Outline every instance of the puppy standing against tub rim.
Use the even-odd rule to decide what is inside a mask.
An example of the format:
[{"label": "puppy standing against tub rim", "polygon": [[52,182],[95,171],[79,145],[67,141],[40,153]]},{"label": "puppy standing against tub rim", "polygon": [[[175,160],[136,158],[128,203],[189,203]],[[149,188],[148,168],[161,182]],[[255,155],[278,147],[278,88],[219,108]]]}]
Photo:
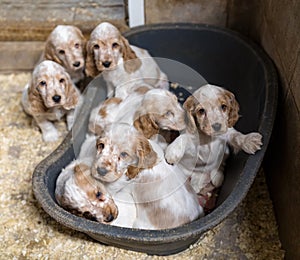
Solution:
[{"label": "puppy standing against tub rim", "polygon": [[[262,141],[262,134],[254,132],[247,134],[242,134],[233,127],[239,118],[239,105],[233,93],[223,88],[208,84],[196,90],[184,103],[184,108],[186,112],[187,122],[187,127],[186,131],[167,147],[165,157],[168,163],[173,164],[179,164],[187,176],[190,176],[192,186],[198,195],[200,204],[209,211],[214,207],[214,199],[215,201],[214,191],[222,185],[224,177],[223,173],[226,159],[229,154],[229,146],[236,153],[241,150],[249,154],[253,154],[257,151],[261,149]],[[190,161],[194,159],[196,154],[197,158],[195,165]]]}]

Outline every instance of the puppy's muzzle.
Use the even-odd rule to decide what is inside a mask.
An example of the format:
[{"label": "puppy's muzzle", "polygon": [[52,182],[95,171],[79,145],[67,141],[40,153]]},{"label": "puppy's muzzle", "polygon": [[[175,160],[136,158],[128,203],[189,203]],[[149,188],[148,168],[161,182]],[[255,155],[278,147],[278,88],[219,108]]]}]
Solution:
[{"label": "puppy's muzzle", "polygon": [[115,218],[112,214],[108,214],[104,220],[104,222],[110,222],[114,220]]},{"label": "puppy's muzzle", "polygon": [[59,103],[61,99],[61,96],[59,95],[54,95],[52,98],[52,99],[55,103]]},{"label": "puppy's muzzle", "polygon": [[111,64],[111,62],[109,61],[106,61],[102,62],[102,64],[105,68],[109,68]]},{"label": "puppy's muzzle", "polygon": [[101,167],[97,167],[97,171],[99,175],[104,176],[108,173],[108,170],[105,168]]}]

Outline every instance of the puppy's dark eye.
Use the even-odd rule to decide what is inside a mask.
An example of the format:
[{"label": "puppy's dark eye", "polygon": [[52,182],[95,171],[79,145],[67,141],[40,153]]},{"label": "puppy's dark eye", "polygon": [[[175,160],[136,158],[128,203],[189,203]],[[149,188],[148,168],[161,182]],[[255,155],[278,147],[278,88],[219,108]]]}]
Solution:
[{"label": "puppy's dark eye", "polygon": [[65,53],[65,51],[63,50],[59,50],[59,54],[64,55]]},{"label": "puppy's dark eye", "polygon": [[62,77],[59,81],[60,83],[64,83],[65,81],[64,77],[63,79]]},{"label": "puppy's dark eye", "polygon": [[224,113],[227,109],[227,106],[224,104],[223,105],[222,103],[221,108]]},{"label": "puppy's dark eye", "polygon": [[97,44],[96,44],[92,47],[96,50],[100,48],[101,47]]},{"label": "puppy's dark eye", "polygon": [[79,43],[75,43],[74,47],[78,49],[80,46],[80,44]]},{"label": "puppy's dark eye", "polygon": [[99,191],[97,191],[96,196],[96,198],[100,200],[101,201],[103,201],[104,200],[103,195],[103,193]]},{"label": "puppy's dark eye", "polygon": [[112,48],[114,49],[119,47],[119,44],[115,42],[112,44]]},{"label": "puppy's dark eye", "polygon": [[167,111],[165,114],[165,116],[169,117],[174,116],[173,112],[171,111]]},{"label": "puppy's dark eye", "polygon": [[124,159],[129,156],[128,153],[124,152],[121,152],[120,155],[121,158]]},{"label": "puppy's dark eye", "polygon": [[47,85],[46,81],[41,81],[39,84],[39,85],[44,87],[45,86]]},{"label": "puppy's dark eye", "polygon": [[96,144],[96,147],[98,151],[102,151],[103,150],[105,146],[104,143],[103,143],[100,142]]},{"label": "puppy's dark eye", "polygon": [[201,115],[204,115],[206,113],[205,109],[201,108],[199,111],[200,116]]}]

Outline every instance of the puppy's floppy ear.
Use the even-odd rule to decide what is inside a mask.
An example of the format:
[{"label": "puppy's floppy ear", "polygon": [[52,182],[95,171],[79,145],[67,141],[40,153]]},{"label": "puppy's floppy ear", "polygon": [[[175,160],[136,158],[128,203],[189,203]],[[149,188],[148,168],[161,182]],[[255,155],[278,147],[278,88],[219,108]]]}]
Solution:
[{"label": "puppy's floppy ear", "polygon": [[149,142],[146,138],[142,136],[137,138],[137,144],[135,149],[137,157],[138,157],[138,162],[137,166],[129,166],[126,175],[129,179],[135,178],[139,173],[141,171],[144,169],[150,168],[154,166],[156,162],[157,158],[157,155],[153,150]]},{"label": "puppy's floppy ear", "polygon": [[37,86],[38,82],[33,78],[30,83],[30,85],[28,89],[28,98],[30,106],[30,111],[35,115],[37,115],[45,113],[47,110],[46,105],[45,107],[44,102],[37,88]]},{"label": "puppy's floppy ear", "polygon": [[139,157],[138,167],[141,168],[145,169],[146,168],[150,168],[154,166],[156,162],[157,158],[157,155],[152,148],[147,138],[143,137],[139,137],[137,143],[136,151],[137,153],[138,159]]},{"label": "puppy's floppy ear", "polygon": [[127,73],[132,73],[139,69],[141,67],[142,63],[130,46],[130,45],[127,39],[126,39],[122,36],[121,35],[122,48],[121,52],[122,51],[124,63],[124,68]]},{"label": "puppy's floppy ear", "polygon": [[91,77],[93,78],[97,76],[102,71],[98,71],[97,67],[96,67],[94,55],[93,44],[91,41],[88,41],[86,45],[86,58],[85,71],[86,75]]},{"label": "puppy's floppy ear", "polygon": [[44,52],[44,59],[49,60],[55,61],[57,63],[61,65],[63,65],[61,60],[59,58],[56,53],[55,47],[51,39],[51,37],[50,36],[46,42]]},{"label": "puppy's floppy ear", "polygon": [[89,198],[94,199],[97,192],[100,187],[100,190],[105,190],[104,186],[99,182],[98,182],[91,176],[91,172],[90,167],[83,163],[79,163],[81,164],[77,164],[74,168],[74,172],[75,182],[84,192],[86,192]]},{"label": "puppy's floppy ear", "polygon": [[184,110],[185,108],[186,113],[187,127],[191,132],[195,132],[197,130],[197,126],[196,125],[194,116],[195,110],[197,106],[199,103],[197,99],[192,95],[186,99],[186,100],[183,105]]},{"label": "puppy's floppy ear", "polygon": [[66,102],[63,107],[67,110],[74,109],[78,103],[79,99],[79,92],[76,88],[68,73],[66,72],[65,92],[66,98]]},{"label": "puppy's floppy ear", "polygon": [[144,135],[148,139],[159,132],[159,128],[157,124],[155,122],[153,118],[150,113],[142,115],[137,115],[135,120],[133,124],[136,129]]},{"label": "puppy's floppy ear", "polygon": [[235,125],[239,118],[239,113],[238,115],[239,109],[239,105],[233,93],[227,90],[224,90],[224,95],[227,102],[228,108],[228,127],[232,127]]},{"label": "puppy's floppy ear", "polygon": [[129,179],[131,179],[135,178],[142,169],[141,169],[136,166],[129,165],[127,170],[126,175]]}]

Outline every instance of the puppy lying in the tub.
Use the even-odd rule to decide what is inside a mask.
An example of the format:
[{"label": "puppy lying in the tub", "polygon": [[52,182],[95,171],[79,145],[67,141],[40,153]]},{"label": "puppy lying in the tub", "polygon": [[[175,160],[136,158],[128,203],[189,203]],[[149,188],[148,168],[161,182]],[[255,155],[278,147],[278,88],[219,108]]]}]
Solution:
[{"label": "puppy lying in the tub", "polygon": [[134,203],[136,209],[136,213],[133,206],[130,216],[136,214],[136,218],[132,222],[132,227],[143,229],[163,229],[176,227],[192,221],[203,215],[203,209],[199,204],[196,194],[191,187],[188,179],[179,167],[168,164],[164,158],[164,153],[161,147],[156,143],[148,139],[132,126],[125,124],[113,124],[106,129],[96,141],[97,153],[93,163],[91,172],[93,177],[105,184],[107,190],[112,196],[117,204],[123,199],[122,203]]},{"label": "puppy lying in the tub", "polygon": [[81,96],[78,90],[71,79],[69,75],[63,67],[57,63],[49,60],[45,60],[38,64],[33,70],[31,82],[24,87],[22,99],[22,105],[26,113],[32,116],[39,127],[41,129],[44,141],[48,142],[57,140],[59,135],[57,130],[51,121],[56,121],[61,120],[65,115],[66,118],[68,130],[72,129],[74,118],[74,109],[80,104]]},{"label": "puppy lying in the tub", "polygon": [[167,89],[169,85],[166,74],[162,72],[154,60],[150,55],[147,50],[130,45],[117,28],[108,22],[104,22],[100,24],[93,30],[87,43],[86,74],[91,77],[96,77],[101,72],[108,87],[108,96],[110,97],[114,96],[123,98],[131,93],[142,84],[149,84],[156,88],[160,88]]},{"label": "puppy lying in the tub", "polygon": [[94,178],[91,174],[91,167],[97,154],[96,143],[97,137],[89,134],[81,147],[78,157],[64,169],[63,169],[58,178],[56,184],[55,196],[57,201],[63,208],[76,215],[107,224],[112,221],[113,225],[123,227],[131,228],[136,218],[136,207],[131,193],[127,190],[130,179],[124,175],[124,183],[122,183],[121,188],[123,188],[122,192],[115,192],[112,197],[106,188],[105,184]]},{"label": "puppy lying in the tub", "polygon": [[58,203],[64,208],[73,214],[103,223],[109,223],[118,217],[118,209],[109,193],[106,190],[103,184],[92,177],[90,173],[90,168],[84,161],[77,160],[68,165],[59,175],[56,183],[55,196]]},{"label": "puppy lying in the tub", "polygon": [[224,178],[223,173],[225,161],[229,153],[228,145],[232,148],[235,153],[242,150],[249,154],[253,154],[262,147],[262,138],[261,134],[255,132],[244,135],[233,128],[239,117],[239,106],[235,98],[234,94],[220,87],[207,84],[201,87],[188,97],[183,106],[186,111],[187,119],[187,128],[185,133],[180,135],[176,140],[167,147],[165,157],[168,163],[173,164],[178,164],[183,169],[187,176],[191,176],[191,182],[192,186],[198,195],[200,204],[209,210],[213,205],[214,198],[212,196],[214,190],[221,186]]}]

